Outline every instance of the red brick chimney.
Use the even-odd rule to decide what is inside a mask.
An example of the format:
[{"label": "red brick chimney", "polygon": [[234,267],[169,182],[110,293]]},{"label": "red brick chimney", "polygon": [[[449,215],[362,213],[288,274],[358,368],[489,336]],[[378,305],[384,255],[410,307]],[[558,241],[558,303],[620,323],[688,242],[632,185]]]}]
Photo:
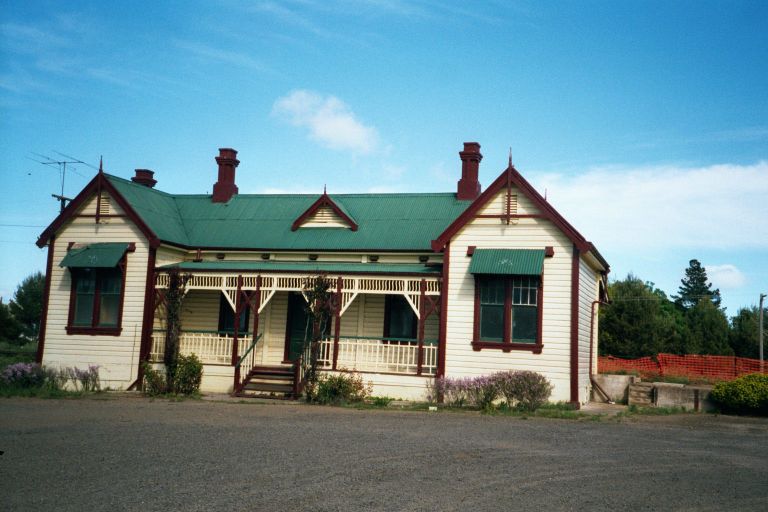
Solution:
[{"label": "red brick chimney", "polygon": [[152,170],[146,169],[135,169],[135,176],[131,178],[132,182],[151,188],[153,188],[157,182],[153,177],[154,173]]},{"label": "red brick chimney", "polygon": [[232,196],[238,194],[238,188],[235,184],[235,170],[240,161],[236,159],[237,151],[230,148],[219,148],[220,155],[215,159],[218,165],[218,181],[214,184],[212,201],[216,203],[221,202],[228,202]]},{"label": "red brick chimney", "polygon": [[464,151],[458,152],[462,162],[462,177],[458,182],[457,195],[457,199],[462,200],[474,200],[480,195],[481,187],[478,179],[479,169],[479,164],[482,159],[482,155],[480,152],[480,144],[476,142],[464,142]]}]

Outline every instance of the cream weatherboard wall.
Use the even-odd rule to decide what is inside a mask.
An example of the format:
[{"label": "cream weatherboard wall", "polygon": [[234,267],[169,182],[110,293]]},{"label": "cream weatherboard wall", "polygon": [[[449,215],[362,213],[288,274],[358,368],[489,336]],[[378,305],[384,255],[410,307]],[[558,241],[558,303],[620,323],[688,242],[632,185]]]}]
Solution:
[{"label": "cream weatherboard wall", "polygon": [[[549,221],[539,218],[521,218],[508,225],[499,218],[473,218],[450,241],[448,305],[448,315],[446,339],[446,363],[445,376],[450,377],[463,377],[485,375],[496,371],[511,370],[529,370],[543,373],[555,386],[551,399],[555,401],[570,401],[570,338],[571,276],[573,245],[571,240]],[[497,349],[473,350],[472,343],[474,320],[474,278],[468,271],[471,259],[466,253],[469,246],[481,248],[542,249],[547,246],[554,247],[554,255],[544,259],[542,308],[543,312],[542,338],[543,350],[539,355],[528,351],[513,350],[506,353]],[[487,203],[477,214],[483,215],[498,215],[506,212],[506,189]],[[534,204],[513,187],[518,215],[534,215],[540,213]],[[586,401],[588,394],[580,388],[580,402]]]},{"label": "cream weatherboard wall", "polygon": [[[597,318],[592,318],[592,303],[598,299],[599,281],[600,275],[582,258],[579,263],[579,330],[578,335],[579,357],[579,373],[578,381],[580,398],[584,396],[588,397],[591,390],[590,374],[596,373],[596,364],[597,352],[596,347],[590,347],[590,343],[596,343],[597,337]],[[590,361],[590,353],[592,349],[593,356],[592,361]],[[590,369],[590,362],[594,367]]]},{"label": "cream weatherboard wall", "polygon": [[[139,229],[126,217],[116,217],[102,218],[97,225],[93,216],[96,212],[96,195],[84,203],[80,211],[55,234],[54,248],[43,360],[46,366],[85,368],[90,365],[98,365],[102,386],[116,389],[127,388],[137,377],[139,350],[140,346],[149,243]],[[82,334],[70,335],[66,332],[69,311],[71,281],[69,269],[58,266],[66,255],[69,242],[80,244],[100,242],[122,242],[135,243],[135,252],[127,252],[127,260],[121,328],[120,336],[94,336]],[[125,214],[107,194],[102,193],[102,214],[108,202],[111,216]]]}]

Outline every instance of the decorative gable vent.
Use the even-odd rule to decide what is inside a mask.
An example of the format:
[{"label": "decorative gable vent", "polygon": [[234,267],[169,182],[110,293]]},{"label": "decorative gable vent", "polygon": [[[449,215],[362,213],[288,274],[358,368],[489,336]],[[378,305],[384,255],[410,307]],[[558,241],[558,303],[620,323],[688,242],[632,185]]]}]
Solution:
[{"label": "decorative gable vent", "polygon": [[357,232],[358,226],[354,219],[348,214],[340,204],[334,201],[325,191],[317,200],[294,221],[291,228],[293,232],[300,228],[345,228]]},{"label": "decorative gable vent", "polygon": [[503,211],[501,212],[502,216],[502,222],[509,224],[517,224],[519,219],[515,217],[518,213],[518,197],[516,193],[512,193],[511,190],[507,190],[502,205]]},{"label": "decorative gable vent", "polygon": [[107,215],[111,215],[111,208],[110,197],[105,195],[101,195],[99,199],[97,207],[98,209],[98,214],[101,216]]},{"label": "decorative gable vent", "polygon": [[350,226],[331,208],[328,206],[323,206],[319,208],[302,223],[300,227],[337,227],[346,228]]}]

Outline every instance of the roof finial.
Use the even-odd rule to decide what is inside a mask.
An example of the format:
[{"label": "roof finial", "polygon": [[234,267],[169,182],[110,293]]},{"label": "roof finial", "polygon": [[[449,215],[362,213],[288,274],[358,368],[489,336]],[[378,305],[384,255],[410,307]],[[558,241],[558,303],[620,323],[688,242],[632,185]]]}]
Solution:
[{"label": "roof finial", "polygon": [[513,166],[512,157],[512,149],[510,145],[509,150],[509,155],[508,166],[511,167]]},{"label": "roof finial", "polygon": [[103,174],[103,157],[104,156],[100,155],[99,173],[99,174]]},{"label": "roof finial", "polygon": [[328,185],[324,184],[324,195],[327,195],[327,186]]}]

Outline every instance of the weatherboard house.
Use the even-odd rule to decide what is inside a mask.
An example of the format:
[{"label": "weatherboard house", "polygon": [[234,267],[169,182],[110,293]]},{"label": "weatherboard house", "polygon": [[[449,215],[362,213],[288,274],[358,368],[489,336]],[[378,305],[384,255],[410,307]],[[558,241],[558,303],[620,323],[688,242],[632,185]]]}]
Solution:
[{"label": "weatherboard house", "polygon": [[250,390],[291,393],[302,389],[307,356],[305,298],[302,292],[306,278],[322,275],[330,281],[334,307],[331,323],[320,344],[319,367],[323,372],[359,371],[377,394],[407,399],[424,399],[428,383],[437,377],[469,377],[516,369],[539,371],[554,384],[552,400],[585,403],[590,398],[591,376],[596,370],[597,306],[603,297],[609,266],[597,250],[523,178],[511,163],[483,193],[479,181],[480,145],[471,141],[461,150],[461,176],[455,193],[239,194],[234,175],[239,164],[236,150],[223,148],[216,158],[219,173],[211,195],[181,195],[158,191],[152,170],[138,169],[130,181],[100,171],[40,236],[37,245],[48,248],[44,307],[37,360],[50,366],[99,366],[102,383],[113,388],[135,388],[141,380],[141,362],[162,363],[165,339],[165,301],[171,268],[188,275],[182,308],[180,352],[196,354],[204,364],[202,391],[244,393]]}]

